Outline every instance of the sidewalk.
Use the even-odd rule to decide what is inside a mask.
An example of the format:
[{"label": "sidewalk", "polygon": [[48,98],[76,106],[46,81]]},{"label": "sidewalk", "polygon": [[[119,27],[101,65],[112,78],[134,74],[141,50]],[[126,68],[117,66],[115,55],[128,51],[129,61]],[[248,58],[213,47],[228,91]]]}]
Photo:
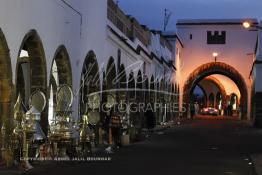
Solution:
[{"label": "sidewalk", "polygon": [[[179,126],[185,123],[186,123],[187,119],[180,119],[179,121],[175,121],[162,124],[163,125],[158,125],[153,129],[149,133],[147,129],[146,128],[143,132],[145,137],[147,134],[152,135],[156,135],[163,132],[168,129],[171,128]],[[93,154],[96,155],[109,155],[106,150],[109,146],[110,145],[99,145],[101,146],[92,149]],[[13,169],[0,169],[0,175],[21,175],[26,172]],[[43,169],[48,168],[48,166],[52,166],[53,164],[52,160],[51,162],[46,161],[48,162],[44,162],[38,163],[43,166],[38,167],[37,165],[36,165],[40,170]],[[118,149],[114,149],[112,153],[116,152],[117,150]],[[130,143],[130,145],[129,146],[136,143],[136,142],[134,143]],[[146,137],[143,139],[146,140]],[[141,141],[143,141],[142,139]]]}]

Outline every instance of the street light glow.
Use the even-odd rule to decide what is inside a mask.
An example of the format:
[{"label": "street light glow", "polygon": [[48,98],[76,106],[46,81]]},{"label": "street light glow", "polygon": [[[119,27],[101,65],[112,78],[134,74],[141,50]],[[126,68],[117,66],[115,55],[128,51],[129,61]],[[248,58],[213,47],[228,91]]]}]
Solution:
[{"label": "street light glow", "polygon": [[218,53],[217,52],[213,52],[213,57],[217,57],[218,55]]},{"label": "street light glow", "polygon": [[246,21],[244,22],[243,23],[243,27],[246,28],[250,28],[251,26],[250,22]]}]

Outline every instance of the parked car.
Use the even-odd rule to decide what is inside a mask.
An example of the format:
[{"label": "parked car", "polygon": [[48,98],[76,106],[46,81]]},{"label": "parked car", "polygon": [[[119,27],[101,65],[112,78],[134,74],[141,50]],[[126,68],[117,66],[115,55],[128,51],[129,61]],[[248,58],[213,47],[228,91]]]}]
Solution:
[{"label": "parked car", "polygon": [[211,115],[218,116],[219,114],[219,110],[215,108],[211,107],[207,107],[202,109],[201,114],[206,115]]}]

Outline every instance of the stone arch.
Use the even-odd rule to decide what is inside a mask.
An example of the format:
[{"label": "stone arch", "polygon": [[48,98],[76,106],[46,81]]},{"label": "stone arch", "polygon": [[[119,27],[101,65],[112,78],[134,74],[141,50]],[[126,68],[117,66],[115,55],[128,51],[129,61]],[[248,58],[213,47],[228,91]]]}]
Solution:
[{"label": "stone arch", "polygon": [[139,104],[139,102],[142,102],[143,98],[143,91],[142,93],[143,85],[143,80],[144,82],[143,77],[141,70],[139,70],[136,78],[137,82],[136,80],[136,98]]},{"label": "stone arch", "polygon": [[[17,61],[16,68],[16,98],[20,93],[23,100],[25,108],[29,109],[29,103],[28,105],[30,95],[35,91],[38,90],[42,91],[47,98],[47,72],[45,55],[43,46],[42,41],[36,30],[32,30],[27,33],[22,41]],[[48,115],[47,108],[48,110],[47,104],[45,110],[42,112],[40,124],[45,134],[47,134],[48,124]]]},{"label": "stone arch", "polygon": [[[130,108],[134,107],[134,106],[136,99],[136,90],[135,92],[136,85],[134,73],[132,71],[129,73],[128,84],[128,101]],[[130,109],[129,116],[128,115],[129,119],[131,125],[129,129],[130,137],[131,140],[135,140],[136,138],[136,134],[137,126],[136,128],[138,117],[137,113],[131,110]]]},{"label": "stone arch", "polygon": [[[67,85],[72,86],[72,71],[71,67],[70,58],[68,54],[67,50],[64,45],[60,45],[62,46],[59,46],[55,53],[55,55],[53,59],[52,66],[53,68],[54,63],[56,63],[58,75],[58,84],[61,85]],[[52,73],[51,74],[52,76]]]},{"label": "stone arch", "polygon": [[64,45],[62,45],[58,47],[56,51],[53,59],[51,68],[50,75],[49,89],[50,89],[52,85],[53,93],[53,98],[55,104],[56,102],[56,92],[58,87],[64,85],[70,85],[68,86],[72,87],[72,71],[71,67],[70,58],[68,54],[67,50]]},{"label": "stone arch", "polygon": [[9,49],[5,36],[1,29],[0,30],[0,129],[4,124],[8,134],[12,133],[11,132],[11,125],[13,113],[13,91],[12,74],[11,57],[10,59]]},{"label": "stone arch", "polygon": [[116,88],[116,69],[115,62],[113,57],[110,57],[107,65],[106,72],[106,78],[105,76],[106,84],[106,89],[112,89]]},{"label": "stone arch", "polygon": [[[54,57],[52,63],[50,72],[49,89],[49,114],[48,116],[50,123],[53,118],[53,112],[56,108],[57,104],[56,95],[58,88],[62,86],[63,85],[67,85],[71,87],[72,87],[72,72],[71,67],[70,58],[68,54],[67,50],[64,45],[62,45],[58,47],[54,55]],[[51,113],[50,111],[51,109]]]},{"label": "stone arch", "polygon": [[[36,90],[40,90],[46,93],[47,81],[47,75],[46,62],[44,50],[43,46],[42,41],[36,30],[32,30],[26,34],[22,42],[19,53],[17,62],[16,71],[18,74],[19,64],[22,62],[28,62],[30,67],[31,72],[30,73],[30,81],[31,79],[30,89],[31,93],[35,91]],[[19,76],[21,75],[16,74],[16,96],[18,96],[19,90]],[[22,50],[26,50],[28,53],[28,57],[26,57],[20,58],[20,53],[21,55]]]},{"label": "stone arch", "polygon": [[209,95],[208,100],[208,106],[210,107],[214,107],[214,101],[215,103],[214,99],[215,101],[215,97],[214,93],[211,92]]},{"label": "stone arch", "polygon": [[127,86],[127,77],[125,67],[123,63],[122,65],[121,63],[118,77],[119,79],[120,85],[119,85],[121,89],[124,88],[128,87]]},{"label": "stone arch", "polygon": [[190,103],[190,95],[192,91],[198,82],[202,80],[203,78],[213,74],[220,74],[226,76],[232,80],[236,84],[240,91],[241,97],[241,106],[243,117],[241,118],[246,119],[247,117],[247,109],[248,93],[245,81],[241,74],[234,68],[231,66],[227,64],[220,62],[210,62],[212,63],[207,63],[200,66],[191,73],[188,78],[185,84],[183,89],[184,95],[183,95],[185,104],[186,103]]},{"label": "stone arch", "polygon": [[150,85],[148,77],[145,75],[144,78],[144,96],[146,105],[148,102],[149,104],[150,98],[149,88],[150,89],[149,83]]},{"label": "stone arch", "polygon": [[[222,95],[221,92],[217,92],[217,94],[216,94],[216,108],[219,109],[219,102],[220,102],[220,100],[222,100],[222,103],[223,103],[223,97]],[[223,104],[222,105],[223,105]]]},{"label": "stone arch", "polygon": [[100,91],[100,80],[99,67],[95,53],[93,51],[89,51],[85,58],[85,60],[82,69],[80,86],[79,101],[79,112],[81,116],[87,112],[88,94]]},{"label": "stone arch", "polygon": [[[238,107],[240,102],[239,103],[239,98],[237,94],[235,93],[231,93],[229,96],[230,100],[229,98],[230,102],[230,103],[232,106],[234,102],[236,103],[236,107],[235,111]],[[237,99],[232,99],[235,97]],[[236,100],[237,101],[235,101],[235,100]]]},{"label": "stone arch", "polygon": [[128,97],[129,101],[131,101],[135,100],[135,90],[136,84],[134,76],[134,73],[132,72],[130,72],[128,80]]},{"label": "stone arch", "polygon": [[155,99],[155,80],[153,74],[150,79],[150,102],[153,103],[154,103]]},{"label": "stone arch", "polygon": [[[207,107],[208,96],[204,88],[199,84],[197,86],[201,89],[204,95],[204,102],[201,107]],[[200,103],[200,105],[201,105],[201,104]]]},{"label": "stone arch", "polygon": [[119,88],[122,90],[117,93],[119,93],[118,97],[119,95],[119,100],[124,101],[126,101],[127,95],[127,91],[124,91],[124,89],[127,89],[127,79],[126,72],[124,64],[121,64],[120,67],[117,79],[118,79],[119,83]]},{"label": "stone arch", "polygon": [[[205,77],[203,80],[209,81],[213,83],[219,90],[222,96],[222,108],[225,108],[226,106],[226,100],[227,96],[225,88],[221,82],[216,78],[212,76],[207,76],[209,77]],[[216,93],[215,96],[217,96]]]},{"label": "stone arch", "polygon": [[[110,96],[114,98],[114,99],[116,103],[119,98],[119,97],[116,91],[116,88],[118,88],[118,83],[119,83],[117,79],[117,72],[114,58],[112,57],[110,57],[107,64],[106,71],[103,76],[103,89],[102,98],[103,106],[107,104]],[[105,116],[106,115],[102,116],[105,117]],[[108,110],[110,110],[109,108]]]},{"label": "stone arch", "polygon": [[[141,102],[142,104],[144,100],[143,87],[143,83],[144,85],[143,80],[144,82],[143,77],[141,70],[139,70],[137,74],[136,81],[136,99],[137,105],[140,105]],[[137,113],[138,117],[136,119],[136,124],[138,128],[140,128],[142,123],[143,123],[142,120],[143,119],[142,116],[142,111],[138,111],[138,115]]]}]

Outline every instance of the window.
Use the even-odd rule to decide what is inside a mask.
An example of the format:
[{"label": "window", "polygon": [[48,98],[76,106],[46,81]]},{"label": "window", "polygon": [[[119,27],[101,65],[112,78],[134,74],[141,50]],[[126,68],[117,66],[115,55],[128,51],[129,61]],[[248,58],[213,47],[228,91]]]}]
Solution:
[{"label": "window", "polygon": [[221,32],[217,31],[211,32],[213,31],[207,31],[207,44],[226,44],[226,32],[224,31]]}]

